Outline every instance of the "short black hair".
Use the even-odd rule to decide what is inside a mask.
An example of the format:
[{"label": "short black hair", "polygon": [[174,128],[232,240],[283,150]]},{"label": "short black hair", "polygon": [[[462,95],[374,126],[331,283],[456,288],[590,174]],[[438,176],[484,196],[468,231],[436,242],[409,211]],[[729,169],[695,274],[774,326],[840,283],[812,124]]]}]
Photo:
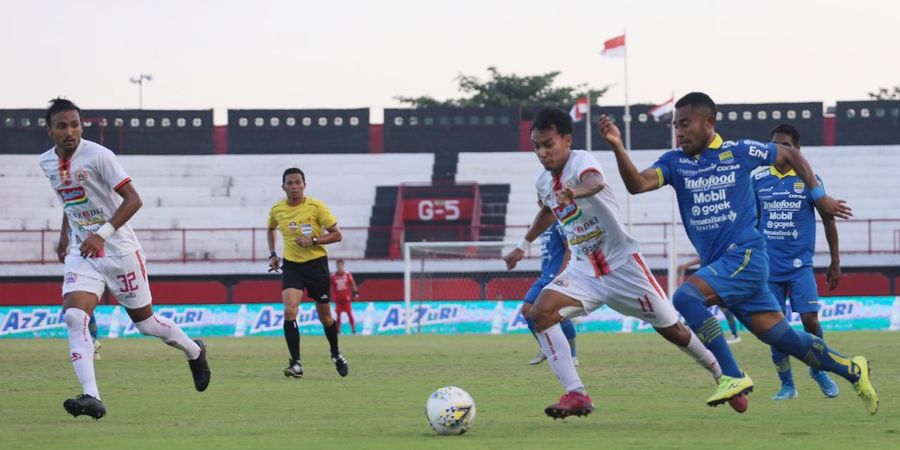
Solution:
[{"label": "short black hair", "polygon": [[294,167],[285,170],[283,174],[282,184],[284,185],[286,181],[286,177],[291,174],[300,174],[301,178],[305,184],[305,176],[303,172],[303,171],[298,168]]},{"label": "short black hair", "polygon": [[76,110],[80,115],[81,109],[70,100],[60,97],[49,100],[50,105],[46,111],[45,119],[48,129],[51,125],[51,120],[54,115],[58,113],[71,110]]},{"label": "short black hair", "polygon": [[771,130],[770,135],[770,139],[777,133],[781,133],[789,135],[794,146],[799,148],[800,142],[800,135],[797,129],[793,126],[789,124],[785,123],[781,123]]},{"label": "short black hair", "polygon": [[715,103],[707,94],[700,92],[690,92],[679,99],[675,104],[675,108],[680,108],[684,106],[690,106],[695,108],[700,107],[706,107],[710,109],[714,118],[717,113],[717,107]]},{"label": "short black hair", "polygon": [[547,107],[539,111],[532,125],[531,130],[546,131],[554,129],[562,136],[573,134],[573,122],[571,117],[566,113],[557,108]]},{"label": "short black hair", "polygon": [[336,262],[336,264],[343,264],[346,262],[342,259],[338,259]]}]

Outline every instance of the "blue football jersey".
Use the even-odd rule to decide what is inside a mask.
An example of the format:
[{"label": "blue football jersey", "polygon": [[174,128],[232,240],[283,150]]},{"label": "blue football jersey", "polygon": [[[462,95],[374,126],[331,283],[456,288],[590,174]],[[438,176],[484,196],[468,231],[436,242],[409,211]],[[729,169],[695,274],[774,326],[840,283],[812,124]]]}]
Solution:
[{"label": "blue football jersey", "polygon": [[777,146],[773,143],[765,143],[749,140],[723,142],[722,138],[717,134],[707,149],[694,156],[689,156],[681,149],[672,150],[663,154],[653,165],[657,172],[660,187],[667,184],[674,188],[685,230],[702,261],[702,265],[706,265],[722,256],[730,247],[751,244],[756,240],[761,246],[765,242],[757,228],[757,212],[755,195],[750,177],[753,170],[762,165],[773,165],[777,155]]},{"label": "blue football jersey", "polygon": [[[767,251],[769,255],[770,281],[786,281],[796,277],[800,268],[811,268],[815,249],[816,225],[815,205],[805,182],[792,170],[782,175],[773,165],[766,170],[761,170],[754,174],[753,179],[760,216],[759,229],[767,241]],[[818,182],[822,185],[821,179],[816,175]]]},{"label": "blue football jersey", "polygon": [[566,249],[565,237],[558,222],[554,221],[552,225],[540,235],[541,255],[541,277],[554,278],[558,273],[563,261]]}]

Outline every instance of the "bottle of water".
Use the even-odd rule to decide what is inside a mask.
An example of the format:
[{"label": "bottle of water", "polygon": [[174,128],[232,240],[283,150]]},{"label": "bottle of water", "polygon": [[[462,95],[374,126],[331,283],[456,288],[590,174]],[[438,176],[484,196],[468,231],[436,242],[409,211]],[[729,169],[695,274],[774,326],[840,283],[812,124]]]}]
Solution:
[{"label": "bottle of water", "polygon": [[109,326],[108,338],[115,339],[119,337],[120,329],[120,323],[119,319],[121,306],[116,305],[111,314]]},{"label": "bottle of water", "polygon": [[491,328],[491,334],[500,334],[503,332],[504,316],[504,301],[498,301],[496,306],[492,313]]},{"label": "bottle of water", "polygon": [[236,337],[244,337],[246,334],[246,327],[247,329],[246,318],[248,312],[246,304],[242,304],[240,307],[236,317],[235,330],[233,336]]},{"label": "bottle of water", "polygon": [[375,318],[376,312],[375,307],[373,302],[369,302],[367,307],[364,312],[364,316],[363,325],[362,335],[368,336],[374,334],[375,322]]}]

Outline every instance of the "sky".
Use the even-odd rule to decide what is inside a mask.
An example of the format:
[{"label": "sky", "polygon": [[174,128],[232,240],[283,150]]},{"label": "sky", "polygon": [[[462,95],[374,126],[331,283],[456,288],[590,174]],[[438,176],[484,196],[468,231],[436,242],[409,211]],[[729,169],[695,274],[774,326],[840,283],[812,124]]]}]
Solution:
[{"label": "sky", "polygon": [[154,77],[143,85],[143,106],[147,109],[216,109],[219,123],[225,109],[373,108],[372,121],[381,121],[381,109],[403,106],[393,97],[427,95],[442,99],[460,96],[454,78],[462,73],[486,78],[489,65],[507,74],[534,75],[559,70],[558,85],[588,84],[593,87],[612,86],[601,104],[624,104],[625,81],[623,60],[599,56],[604,41],[627,31],[628,96],[631,103],[657,103],[693,90],[708,92],[717,103],[742,103],[859,100],[878,87],[900,86],[900,0],[813,1],[767,0],[595,1],[387,0],[377,1],[99,0],[0,0],[0,108],[44,108],[48,99],[62,94],[87,109],[138,108],[139,88],[128,80],[144,72]]}]

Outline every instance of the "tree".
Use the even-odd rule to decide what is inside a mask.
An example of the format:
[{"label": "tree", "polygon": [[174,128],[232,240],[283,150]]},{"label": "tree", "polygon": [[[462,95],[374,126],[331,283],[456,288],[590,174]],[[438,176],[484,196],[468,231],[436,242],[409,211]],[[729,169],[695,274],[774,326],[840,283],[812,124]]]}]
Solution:
[{"label": "tree", "polygon": [[900,100],[900,85],[894,87],[890,92],[888,88],[879,88],[877,92],[871,92],[868,94],[871,99],[876,100]]},{"label": "tree", "polygon": [[533,111],[539,107],[572,105],[577,99],[589,94],[593,101],[605,94],[610,86],[599,89],[589,89],[586,84],[571,86],[554,87],[553,85],[560,72],[556,71],[538,75],[524,76],[501,73],[495,66],[487,67],[490,77],[484,81],[473,75],[459,75],[455,78],[459,91],[467,95],[463,97],[441,101],[429,96],[408,97],[404,96],[395,96],[396,100],[416,108],[441,107],[516,107],[521,108],[523,116],[530,117]]}]

